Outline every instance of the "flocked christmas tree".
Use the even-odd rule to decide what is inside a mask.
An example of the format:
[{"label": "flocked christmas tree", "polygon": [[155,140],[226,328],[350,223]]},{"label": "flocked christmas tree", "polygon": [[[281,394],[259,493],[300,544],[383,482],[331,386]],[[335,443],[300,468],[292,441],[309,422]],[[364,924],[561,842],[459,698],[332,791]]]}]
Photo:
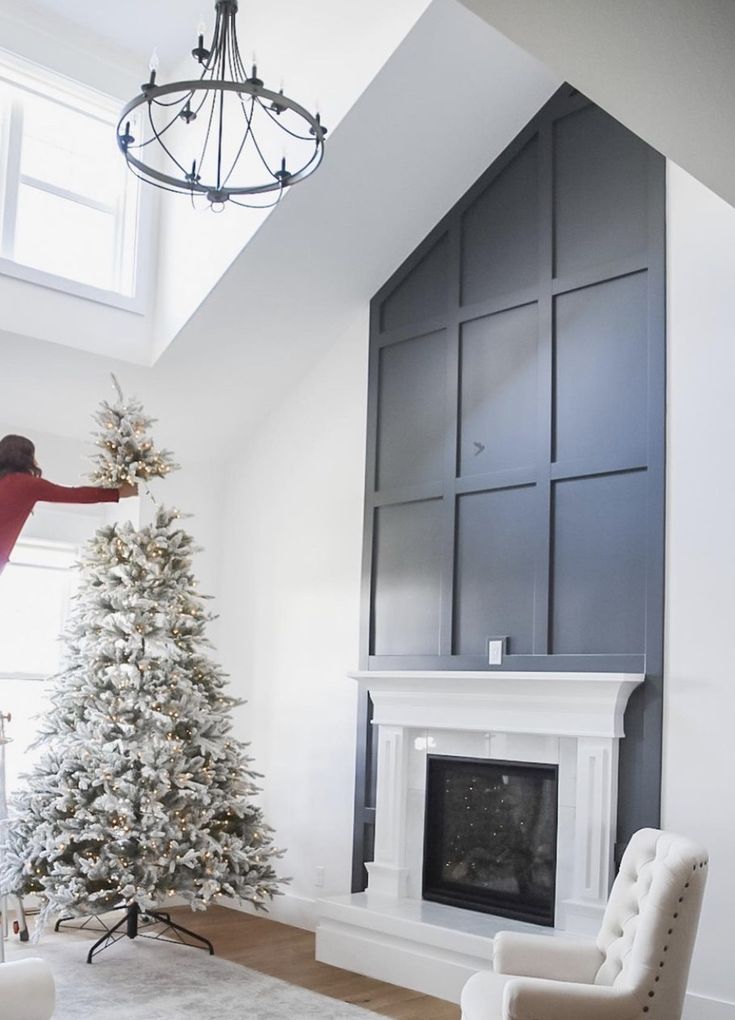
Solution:
[{"label": "flocked christmas tree", "polygon": [[[39,738],[43,753],[16,796],[0,882],[7,893],[39,895],[43,904],[41,923],[52,913],[93,914],[118,906],[150,911],[172,896],[181,897],[195,909],[203,909],[220,894],[240,898],[261,907],[278,891],[271,834],[254,799],[257,779],[244,745],[231,736],[231,711],[239,702],[228,695],[224,674],[210,657],[205,631],[209,616],[192,571],[193,540],[181,526],[179,512],[158,508],[153,523],[139,529],[127,522],[101,527],[83,552],[78,592],[64,636],[65,658]],[[151,422],[137,401],[125,401],[120,392],[116,403],[101,405],[93,481],[107,486],[165,476],[174,466],[169,452],[156,450],[149,433]]]}]

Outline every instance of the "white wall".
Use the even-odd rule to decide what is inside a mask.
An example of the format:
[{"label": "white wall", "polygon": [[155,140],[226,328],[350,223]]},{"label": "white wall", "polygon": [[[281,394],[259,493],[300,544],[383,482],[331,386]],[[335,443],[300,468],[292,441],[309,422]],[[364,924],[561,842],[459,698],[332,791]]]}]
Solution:
[{"label": "white wall", "polygon": [[735,670],[730,642],[735,629],[735,342],[735,210],[680,169],[670,163],[668,225],[669,321],[668,329],[669,401],[666,670],[663,825],[701,841],[710,851],[710,875],[691,979],[692,992],[730,1005],[698,1002],[689,1014],[692,1020],[717,1020],[735,1017],[735,969],[731,961],[735,912],[735,799],[730,785],[735,774]]},{"label": "white wall", "polygon": [[[267,819],[276,829],[278,844],[288,851],[278,871],[293,878],[287,900],[276,901],[273,914],[305,925],[313,920],[312,899],[321,894],[349,891],[351,855],[357,691],[344,674],[357,666],[367,375],[367,308],[264,422],[228,470],[223,538],[220,645],[223,662],[231,674],[233,691],[250,702],[237,714],[237,736],[251,741],[257,768],[265,774],[263,800]],[[315,868],[325,867],[325,888],[315,888]]]}]

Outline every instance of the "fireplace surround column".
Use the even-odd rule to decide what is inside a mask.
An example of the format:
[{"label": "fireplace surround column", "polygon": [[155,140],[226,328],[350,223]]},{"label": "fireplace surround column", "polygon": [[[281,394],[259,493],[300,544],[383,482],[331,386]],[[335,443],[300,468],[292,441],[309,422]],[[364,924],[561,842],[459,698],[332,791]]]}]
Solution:
[{"label": "fireplace surround column", "polygon": [[375,849],[373,862],[365,864],[369,875],[367,892],[400,899],[406,895],[408,872],[405,853],[408,749],[409,733],[403,726],[379,725],[378,730],[378,765],[376,798],[381,807],[376,818]]},{"label": "fireplace surround column", "polygon": [[576,775],[577,797],[574,843],[574,863],[572,896],[560,903],[560,926],[568,929],[596,931],[607,902],[609,890],[614,877],[614,850],[617,816],[618,758],[619,739],[581,737],[577,740]]}]

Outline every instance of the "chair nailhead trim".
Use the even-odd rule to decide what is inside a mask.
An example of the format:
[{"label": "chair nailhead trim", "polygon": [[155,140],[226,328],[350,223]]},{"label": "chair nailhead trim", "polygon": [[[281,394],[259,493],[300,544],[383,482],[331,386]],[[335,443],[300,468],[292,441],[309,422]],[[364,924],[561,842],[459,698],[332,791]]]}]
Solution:
[{"label": "chair nailhead trim", "polygon": [[[651,989],[648,993],[648,997],[651,998],[655,997],[655,992]],[[684,899],[683,895],[678,898],[678,903],[683,903]],[[659,968],[663,968],[665,964],[662,959],[659,963]],[[646,1013],[649,1011],[649,1007],[644,1006],[642,1012]],[[673,927],[668,929],[667,935],[671,935],[673,932]],[[664,953],[668,952],[668,945],[666,945],[662,948]],[[678,919],[678,912],[673,912],[673,918]],[[653,980],[658,983],[661,977],[657,976]],[[698,867],[703,868],[706,862],[701,862]],[[689,889],[689,882],[686,882],[684,888]],[[696,871],[697,865],[693,864],[693,870]]]}]

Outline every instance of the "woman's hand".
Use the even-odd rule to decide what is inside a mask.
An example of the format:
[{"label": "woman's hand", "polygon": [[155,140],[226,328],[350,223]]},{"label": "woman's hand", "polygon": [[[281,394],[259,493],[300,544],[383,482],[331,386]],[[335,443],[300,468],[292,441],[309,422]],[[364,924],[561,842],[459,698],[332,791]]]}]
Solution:
[{"label": "woman's hand", "polygon": [[124,483],[118,487],[120,498],[132,497],[138,495],[138,485],[136,484]]}]

